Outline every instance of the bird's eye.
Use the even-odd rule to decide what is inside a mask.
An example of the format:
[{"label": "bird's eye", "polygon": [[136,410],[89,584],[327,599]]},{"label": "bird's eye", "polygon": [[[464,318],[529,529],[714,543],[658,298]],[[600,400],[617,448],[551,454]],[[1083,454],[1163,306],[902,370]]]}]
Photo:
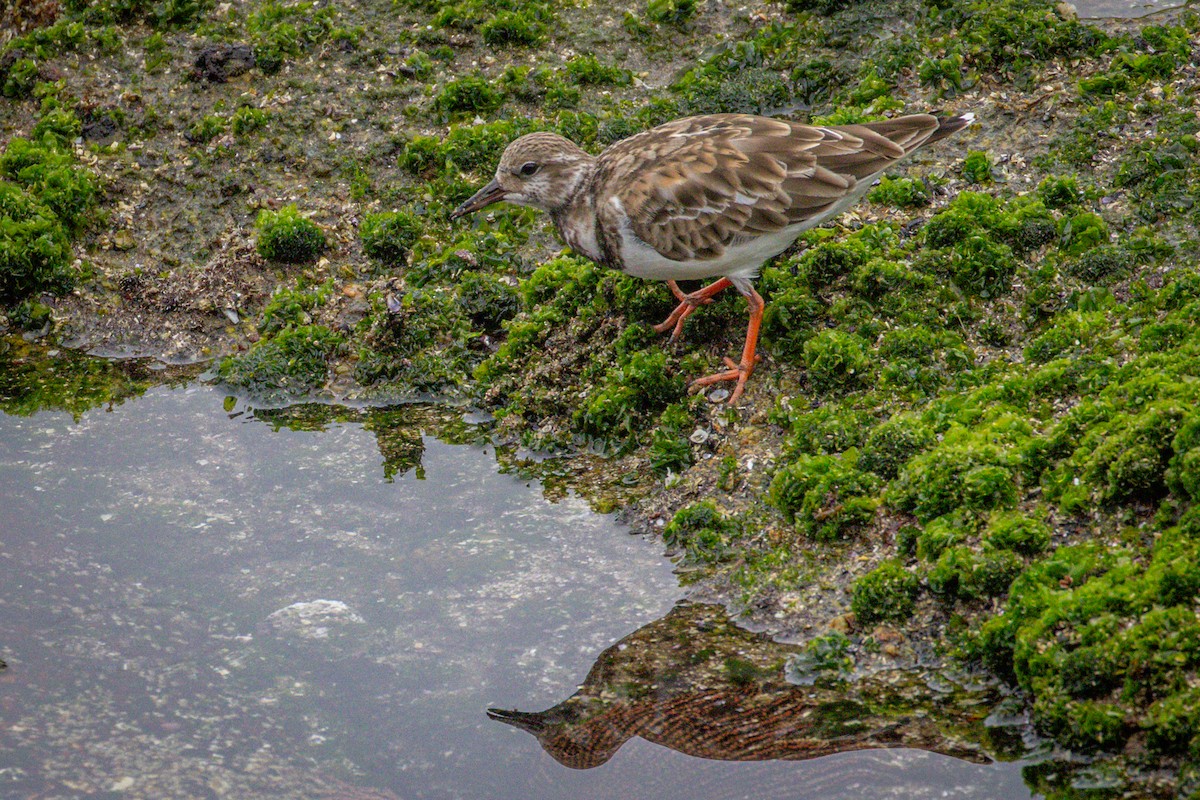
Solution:
[{"label": "bird's eye", "polygon": [[527,162],[521,166],[519,170],[520,175],[525,176],[530,176],[536,173],[540,166],[534,162]]}]

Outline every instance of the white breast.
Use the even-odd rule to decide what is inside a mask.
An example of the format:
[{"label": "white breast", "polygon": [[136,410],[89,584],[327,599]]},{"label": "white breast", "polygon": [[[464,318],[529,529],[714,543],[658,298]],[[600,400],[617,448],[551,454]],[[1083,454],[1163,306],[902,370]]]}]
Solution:
[{"label": "white breast", "polygon": [[623,227],[621,233],[621,257],[624,271],[634,276],[654,280],[698,280],[716,277],[736,277],[748,279],[756,277],[763,263],[786,249],[810,225],[798,224],[772,234],[760,236],[735,246],[727,247],[719,258],[677,261],[665,257],[634,235],[628,227]]}]

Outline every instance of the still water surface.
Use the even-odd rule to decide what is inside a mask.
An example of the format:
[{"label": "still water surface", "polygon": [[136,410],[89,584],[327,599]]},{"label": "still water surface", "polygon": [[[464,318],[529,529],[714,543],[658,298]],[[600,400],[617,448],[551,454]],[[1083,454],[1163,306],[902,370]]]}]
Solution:
[{"label": "still water surface", "polygon": [[[0,674],[0,798],[336,798],[343,800],[414,798],[856,798],[875,797],[1030,798],[1015,764],[979,764],[915,749],[867,750],[802,761],[736,762],[697,758],[634,735],[599,767],[573,770],[561,765],[528,733],[486,718],[487,707],[547,710],[572,695],[598,657],[625,636],[666,616],[682,594],[659,542],[632,535],[576,498],[547,502],[537,486],[500,473],[488,447],[449,444],[423,432],[416,410],[404,435],[410,458],[395,469],[395,430],[387,441],[358,422],[326,424],[318,430],[276,429],[242,407],[227,409],[213,388],[160,386],[110,409],[88,411],[77,421],[58,411],[0,418],[0,655],[9,665]],[[393,466],[385,471],[379,451],[391,449]]]},{"label": "still water surface", "polygon": [[1147,16],[1186,5],[1186,0],[1075,0],[1072,4],[1076,9],[1078,16],[1083,19],[1133,19]]}]

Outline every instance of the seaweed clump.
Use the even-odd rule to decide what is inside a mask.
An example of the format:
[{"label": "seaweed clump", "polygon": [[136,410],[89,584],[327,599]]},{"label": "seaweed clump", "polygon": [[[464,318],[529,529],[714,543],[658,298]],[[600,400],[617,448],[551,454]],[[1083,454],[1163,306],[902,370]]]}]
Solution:
[{"label": "seaweed clump", "polygon": [[73,112],[57,108],[42,116],[34,129],[32,139],[14,137],[0,154],[0,304],[14,304],[39,293],[64,294],[74,286],[78,271],[73,266],[72,242],[85,227],[98,196],[97,181],[91,172],[81,167],[67,145],[80,122]]},{"label": "seaweed clump", "polygon": [[327,245],[325,234],[318,225],[300,214],[295,204],[284,207],[277,212],[265,210],[260,212],[255,225],[259,232],[258,251],[265,259],[292,264],[314,261]]}]

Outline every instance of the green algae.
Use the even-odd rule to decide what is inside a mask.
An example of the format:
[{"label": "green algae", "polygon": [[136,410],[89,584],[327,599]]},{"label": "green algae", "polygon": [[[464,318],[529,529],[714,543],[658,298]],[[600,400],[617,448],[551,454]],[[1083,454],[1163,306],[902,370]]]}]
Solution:
[{"label": "green algae", "polygon": [[371,312],[360,322],[358,358],[354,368],[354,378],[363,387],[403,385],[406,393],[454,394],[454,388],[466,381],[472,364],[479,360],[467,348],[469,324],[455,293],[442,287],[413,288],[398,296],[371,296]]},{"label": "green algae", "polygon": [[338,9],[334,6],[319,7],[314,3],[305,2],[288,4],[268,0],[259,4],[245,17],[245,30],[249,35],[253,46],[256,66],[268,75],[279,72],[288,60],[298,57],[326,41],[337,29]]},{"label": "green algae", "polygon": [[449,81],[435,97],[435,107],[451,115],[461,116],[465,114],[484,114],[497,110],[505,100],[503,92],[496,89],[490,80],[479,74]]},{"label": "green algae", "polygon": [[990,183],[993,179],[992,168],[992,161],[989,155],[982,151],[971,151],[963,161],[962,172],[964,179],[971,183],[978,184]]},{"label": "green algae", "polygon": [[929,192],[924,183],[912,178],[892,178],[885,176],[880,179],[879,184],[871,188],[867,195],[867,199],[874,203],[880,203],[900,207],[921,207],[929,205],[930,201]]},{"label": "green algae", "polygon": [[294,203],[274,212],[264,209],[255,221],[258,232],[258,251],[265,259],[292,264],[313,261],[326,247],[327,241],[324,233],[316,223],[300,214]]},{"label": "green algae", "polygon": [[13,304],[37,293],[65,294],[73,287],[78,272],[71,266],[72,255],[71,243],[83,230],[96,203],[98,192],[96,177],[81,166],[69,148],[80,122],[73,112],[59,107],[52,100],[34,127],[32,140],[19,137],[11,138],[0,155],[0,303]]},{"label": "green algae", "polygon": [[415,215],[405,212],[383,212],[365,215],[360,223],[359,232],[365,254],[388,265],[395,266],[404,264],[407,256],[421,234],[423,228]]},{"label": "green algae", "polygon": [[731,558],[734,541],[742,534],[742,527],[738,522],[725,516],[712,501],[704,501],[679,510],[663,530],[663,540],[668,547],[679,550],[685,564],[712,563]]},{"label": "green algae", "polygon": [[934,443],[935,439],[932,427],[925,423],[915,413],[895,414],[884,423],[872,427],[862,446],[859,464],[862,468],[889,480],[895,478],[902,466]]},{"label": "green algae", "polygon": [[983,540],[984,546],[996,550],[1010,550],[1028,556],[1036,556],[1048,547],[1051,535],[1051,527],[1041,519],[1019,512],[995,512],[989,518]]},{"label": "green algae", "polygon": [[1112,749],[1121,746],[1137,726],[1145,729],[1158,748],[1178,741],[1180,720],[1172,710],[1186,701],[1189,677],[1195,674],[1200,630],[1190,606],[1200,588],[1190,567],[1178,560],[1195,558],[1194,513],[1161,535],[1148,561],[1135,561],[1129,552],[1088,545],[1060,549],[1022,574],[1012,585],[1006,612],[987,622],[968,645],[968,652],[1010,675],[1034,695],[1034,722],[1047,734],[1067,738],[1072,746],[1084,749]]},{"label": "green algae", "polygon": [[632,73],[624,69],[604,63],[593,54],[584,54],[571,59],[565,63],[565,70],[568,77],[576,83],[582,86],[627,86],[631,84],[633,79]]},{"label": "green algae", "polygon": [[857,454],[852,448],[838,457],[825,455],[800,456],[775,474],[766,499],[782,511],[787,518],[794,522],[798,531],[818,541],[831,541],[851,536],[870,521],[878,504],[875,494],[880,482],[875,476],[856,468]]},{"label": "green algae", "polygon": [[858,580],[854,586],[851,608],[862,623],[869,624],[876,622],[901,622],[910,616],[913,612],[919,587],[917,577],[897,561],[887,561]]},{"label": "green algae", "polygon": [[328,379],[331,357],[344,341],[342,336],[321,325],[287,326],[272,338],[262,340],[244,354],[223,359],[218,368],[217,375],[226,384],[244,390],[252,396],[271,402],[306,396],[323,387]]},{"label": "green algae", "polygon": [[869,384],[872,379],[872,363],[867,353],[868,346],[865,340],[854,334],[836,330],[822,332],[805,342],[803,356],[809,379],[816,391],[824,394],[851,391]]}]

